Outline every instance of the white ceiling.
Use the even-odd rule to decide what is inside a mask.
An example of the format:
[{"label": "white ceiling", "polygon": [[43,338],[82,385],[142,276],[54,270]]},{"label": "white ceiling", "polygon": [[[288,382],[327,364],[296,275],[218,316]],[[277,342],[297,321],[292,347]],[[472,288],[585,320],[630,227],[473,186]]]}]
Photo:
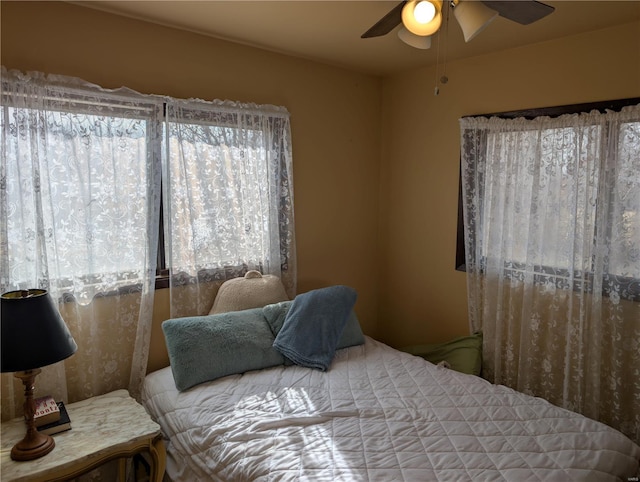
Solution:
[{"label": "white ceiling", "polygon": [[376,75],[386,75],[435,63],[439,53],[440,62],[446,56],[449,61],[561,37],[629,22],[640,20],[640,0],[614,1],[588,1],[568,0],[543,2],[556,8],[547,18],[526,26],[499,17],[472,41],[465,44],[460,28],[452,15],[447,29],[442,27],[430,50],[415,49],[403,43],[397,36],[398,27],[385,37],[361,39],[361,35],[396,5],[399,1],[364,0],[302,1],[241,0],[225,1],[91,1],[72,1],[71,3],[191,31],[218,38]]}]

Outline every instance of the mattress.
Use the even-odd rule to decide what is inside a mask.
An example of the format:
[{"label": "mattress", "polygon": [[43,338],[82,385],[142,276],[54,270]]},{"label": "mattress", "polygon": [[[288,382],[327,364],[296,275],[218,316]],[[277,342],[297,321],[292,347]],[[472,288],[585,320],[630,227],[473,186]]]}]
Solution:
[{"label": "mattress", "polygon": [[177,391],[169,366],[146,376],[142,402],[152,417],[161,425],[167,444],[167,473],[173,481],[219,480],[224,481],[459,481],[463,480],[550,481],[625,481],[638,475],[640,448],[621,433],[605,425],[536,398],[431,363],[366,337],[364,345],[338,350],[329,371],[325,372],[296,366],[282,366],[225,377],[182,392]]}]

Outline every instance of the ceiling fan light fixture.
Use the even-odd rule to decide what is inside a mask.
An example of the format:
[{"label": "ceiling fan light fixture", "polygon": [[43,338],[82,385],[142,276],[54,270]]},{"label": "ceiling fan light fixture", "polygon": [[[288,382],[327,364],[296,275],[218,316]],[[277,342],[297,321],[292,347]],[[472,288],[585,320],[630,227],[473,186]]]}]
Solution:
[{"label": "ceiling fan light fixture", "polygon": [[413,14],[417,22],[421,24],[426,24],[433,20],[437,12],[436,8],[432,2],[426,1],[418,1],[415,6]]},{"label": "ceiling fan light fixture", "polygon": [[403,42],[412,47],[425,50],[429,49],[431,46],[431,36],[422,36],[416,35],[407,30],[406,28],[402,27],[398,32],[398,36]]},{"label": "ceiling fan light fixture", "polygon": [[453,7],[454,15],[463,32],[465,42],[469,42],[481,32],[498,16],[498,12],[488,7],[479,1],[461,0]]},{"label": "ceiling fan light fixture", "polygon": [[428,36],[434,34],[440,28],[442,21],[442,0],[409,0],[404,6],[402,10],[402,22],[405,28],[414,35],[421,36]]}]

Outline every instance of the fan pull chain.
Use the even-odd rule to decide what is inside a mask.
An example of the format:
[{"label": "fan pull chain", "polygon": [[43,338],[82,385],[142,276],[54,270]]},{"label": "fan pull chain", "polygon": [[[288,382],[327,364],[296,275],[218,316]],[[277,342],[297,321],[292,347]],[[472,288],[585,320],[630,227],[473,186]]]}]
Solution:
[{"label": "fan pull chain", "polygon": [[439,65],[440,49],[440,38],[443,32],[439,31],[437,35],[437,41],[436,60],[435,77],[434,81],[435,85],[434,90],[434,95],[437,96],[439,95],[438,78]]},{"label": "fan pull chain", "polygon": [[[436,61],[435,84],[434,95],[438,97],[439,93],[438,81],[443,84],[447,84],[448,78],[446,74],[448,51],[448,35],[450,11],[450,7],[449,2],[445,2],[445,9],[444,13],[445,19],[444,32],[441,30],[438,34],[437,59]],[[444,58],[442,76],[438,79],[439,72],[440,52],[440,36],[444,34]]]}]

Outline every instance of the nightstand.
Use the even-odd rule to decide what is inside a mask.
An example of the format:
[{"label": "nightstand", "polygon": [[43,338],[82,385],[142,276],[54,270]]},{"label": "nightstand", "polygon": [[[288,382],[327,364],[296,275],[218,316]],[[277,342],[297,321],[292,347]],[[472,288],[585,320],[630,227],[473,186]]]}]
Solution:
[{"label": "nightstand", "polygon": [[145,451],[150,454],[151,464],[151,481],[161,482],[165,471],[166,454],[159,425],[152,420],[143,407],[130,397],[126,390],[120,390],[75,403],[66,406],[71,422],[72,430],[53,435],[56,447],[47,455],[36,460],[19,462],[9,459],[12,446],[24,436],[26,429],[22,418],[1,424],[1,447],[0,470],[2,481],[57,481],[71,479],[89,471],[112,459],[119,459],[119,477],[121,482],[125,481],[126,458]]}]

